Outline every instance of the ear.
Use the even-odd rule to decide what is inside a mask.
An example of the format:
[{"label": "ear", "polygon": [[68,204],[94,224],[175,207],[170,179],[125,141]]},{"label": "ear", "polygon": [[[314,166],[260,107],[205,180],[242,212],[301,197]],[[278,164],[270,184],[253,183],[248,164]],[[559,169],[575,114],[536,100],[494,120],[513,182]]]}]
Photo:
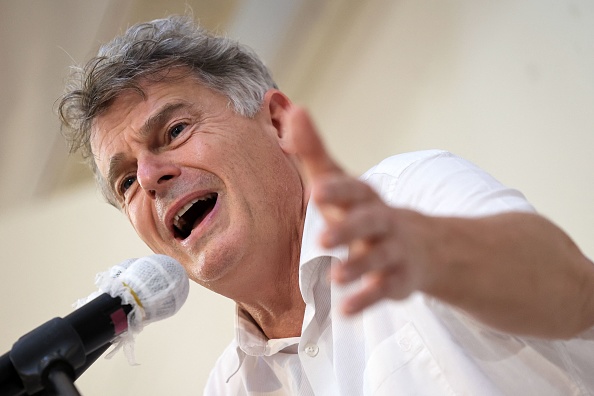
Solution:
[{"label": "ear", "polygon": [[270,89],[265,94],[264,101],[264,105],[267,108],[271,123],[275,131],[280,146],[283,151],[288,154],[295,154],[295,150],[293,146],[292,136],[290,136],[290,128],[288,128],[287,117],[286,117],[292,105],[292,103],[286,95],[277,89]]}]

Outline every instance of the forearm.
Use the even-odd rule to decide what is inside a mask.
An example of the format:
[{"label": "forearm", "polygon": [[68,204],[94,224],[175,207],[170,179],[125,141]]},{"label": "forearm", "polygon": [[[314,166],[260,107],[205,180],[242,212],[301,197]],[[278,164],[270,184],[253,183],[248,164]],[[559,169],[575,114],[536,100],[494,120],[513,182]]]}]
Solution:
[{"label": "forearm", "polygon": [[439,248],[434,250],[435,257],[431,261],[433,276],[428,277],[423,291],[464,310],[479,320],[500,330],[539,337],[562,338],[571,337],[594,325],[594,267],[563,231],[541,216],[525,213],[508,213],[478,219],[434,218],[430,221],[434,239]]}]

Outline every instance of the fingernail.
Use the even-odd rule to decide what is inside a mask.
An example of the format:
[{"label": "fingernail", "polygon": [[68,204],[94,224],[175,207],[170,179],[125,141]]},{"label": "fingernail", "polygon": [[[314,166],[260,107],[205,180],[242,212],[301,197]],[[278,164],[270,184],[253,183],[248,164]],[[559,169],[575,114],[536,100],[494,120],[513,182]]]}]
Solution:
[{"label": "fingernail", "polygon": [[337,242],[337,237],[336,233],[327,231],[323,234],[322,235],[320,239],[320,243],[323,247],[330,248],[336,246]]},{"label": "fingernail", "polygon": [[356,312],[356,307],[352,302],[347,300],[342,303],[342,310],[345,315],[351,315]]},{"label": "fingernail", "polygon": [[332,246],[332,247],[336,245],[338,241],[338,237],[336,233],[328,233],[326,237],[326,243],[328,246]]},{"label": "fingernail", "polygon": [[344,283],[352,281],[355,277],[353,270],[349,267],[347,267],[343,265],[338,268],[337,269],[337,276],[341,283]]}]

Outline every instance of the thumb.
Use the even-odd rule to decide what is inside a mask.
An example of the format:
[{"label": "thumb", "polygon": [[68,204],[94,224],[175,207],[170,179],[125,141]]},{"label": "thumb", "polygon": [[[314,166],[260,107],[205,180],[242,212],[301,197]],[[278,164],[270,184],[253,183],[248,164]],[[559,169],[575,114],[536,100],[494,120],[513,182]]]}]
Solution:
[{"label": "thumb", "polygon": [[305,170],[312,181],[317,177],[331,173],[343,172],[336,162],[332,158],[326,150],[314,124],[306,110],[297,106],[292,106],[287,113],[287,122],[292,138],[296,154],[301,160]]}]

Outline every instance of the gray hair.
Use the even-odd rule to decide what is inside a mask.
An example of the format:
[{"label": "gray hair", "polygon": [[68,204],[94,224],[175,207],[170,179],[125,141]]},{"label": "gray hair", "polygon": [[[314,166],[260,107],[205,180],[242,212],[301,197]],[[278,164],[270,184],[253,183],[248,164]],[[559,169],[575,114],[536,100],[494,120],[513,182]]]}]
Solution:
[{"label": "gray hair", "polygon": [[98,171],[90,145],[92,124],[95,118],[108,109],[115,99],[123,90],[132,89],[143,95],[138,81],[143,78],[159,76],[173,68],[180,68],[197,77],[201,83],[227,97],[234,111],[247,117],[253,117],[260,109],[266,90],[277,87],[267,68],[252,50],[228,38],[213,35],[194,23],[193,18],[186,16],[170,16],[170,17],[132,26],[122,35],[101,47],[97,55],[82,67],[74,67],[66,92],[59,102],[58,112],[62,125],[62,131],[69,144],[71,152],[80,151],[92,169],[105,194],[104,182]]}]

